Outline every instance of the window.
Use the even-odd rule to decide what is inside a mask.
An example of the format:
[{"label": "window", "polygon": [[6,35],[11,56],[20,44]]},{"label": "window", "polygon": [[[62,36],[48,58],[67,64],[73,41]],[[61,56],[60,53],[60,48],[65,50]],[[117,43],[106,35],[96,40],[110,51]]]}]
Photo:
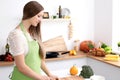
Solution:
[{"label": "window", "polygon": [[[112,20],[113,20],[112,23],[113,21],[112,26],[112,47],[113,51],[117,51],[118,53],[118,48],[117,44],[120,40],[120,1],[118,0],[113,0],[113,9],[112,7],[113,11],[112,9],[113,14],[112,17],[113,15]],[[120,51],[119,52],[120,54]]]}]

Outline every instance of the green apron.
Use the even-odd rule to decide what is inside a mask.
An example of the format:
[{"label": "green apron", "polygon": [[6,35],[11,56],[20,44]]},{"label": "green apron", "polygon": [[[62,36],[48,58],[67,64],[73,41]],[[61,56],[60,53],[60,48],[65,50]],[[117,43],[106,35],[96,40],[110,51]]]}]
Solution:
[{"label": "green apron", "polygon": [[[29,41],[28,36],[27,38],[26,32],[23,25],[21,23],[20,25],[21,29],[23,32],[27,40],[28,44],[28,49],[29,47],[27,55],[25,57],[25,62],[27,66],[28,66],[34,71],[39,74],[41,73],[40,67],[41,65],[41,60],[39,54],[39,46],[37,41],[33,40],[34,41]],[[20,72],[19,71],[17,67],[15,66],[13,71],[11,79],[14,80],[33,80],[31,78],[25,75]]]}]

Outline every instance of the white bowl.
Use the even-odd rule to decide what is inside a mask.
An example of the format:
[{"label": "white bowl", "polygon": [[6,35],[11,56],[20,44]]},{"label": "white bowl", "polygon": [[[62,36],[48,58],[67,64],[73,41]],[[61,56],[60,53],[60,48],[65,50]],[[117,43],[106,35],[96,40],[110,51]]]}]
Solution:
[{"label": "white bowl", "polygon": [[90,77],[90,80],[105,80],[105,77],[98,75],[94,75]]}]

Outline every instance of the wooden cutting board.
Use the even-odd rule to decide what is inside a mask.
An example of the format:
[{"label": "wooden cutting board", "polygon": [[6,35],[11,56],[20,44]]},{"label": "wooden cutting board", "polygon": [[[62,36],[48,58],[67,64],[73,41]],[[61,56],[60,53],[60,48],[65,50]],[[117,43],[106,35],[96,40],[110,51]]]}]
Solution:
[{"label": "wooden cutting board", "polygon": [[67,51],[67,48],[63,37],[62,36],[58,36],[56,37],[43,42],[44,46],[47,52],[48,51]]},{"label": "wooden cutting board", "polygon": [[71,77],[66,77],[59,79],[62,80],[84,80],[84,79],[78,76],[69,76]]}]

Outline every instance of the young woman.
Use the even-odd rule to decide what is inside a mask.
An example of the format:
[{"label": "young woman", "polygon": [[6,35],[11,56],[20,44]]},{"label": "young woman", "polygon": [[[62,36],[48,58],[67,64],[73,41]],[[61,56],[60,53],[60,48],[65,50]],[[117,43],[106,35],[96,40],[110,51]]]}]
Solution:
[{"label": "young woman", "polygon": [[[10,46],[10,49],[13,54],[15,62],[15,66],[13,71],[12,74],[11,79],[14,80],[58,80],[58,78],[57,77],[52,75],[47,68],[45,64],[45,53],[46,53],[43,46],[42,41],[41,43],[40,24],[42,19],[44,7],[43,9],[42,5],[35,1],[30,1],[24,6],[23,13],[23,17],[21,23],[12,31],[10,33],[8,37],[8,41]],[[47,74],[48,75],[41,75],[41,69]]]}]

